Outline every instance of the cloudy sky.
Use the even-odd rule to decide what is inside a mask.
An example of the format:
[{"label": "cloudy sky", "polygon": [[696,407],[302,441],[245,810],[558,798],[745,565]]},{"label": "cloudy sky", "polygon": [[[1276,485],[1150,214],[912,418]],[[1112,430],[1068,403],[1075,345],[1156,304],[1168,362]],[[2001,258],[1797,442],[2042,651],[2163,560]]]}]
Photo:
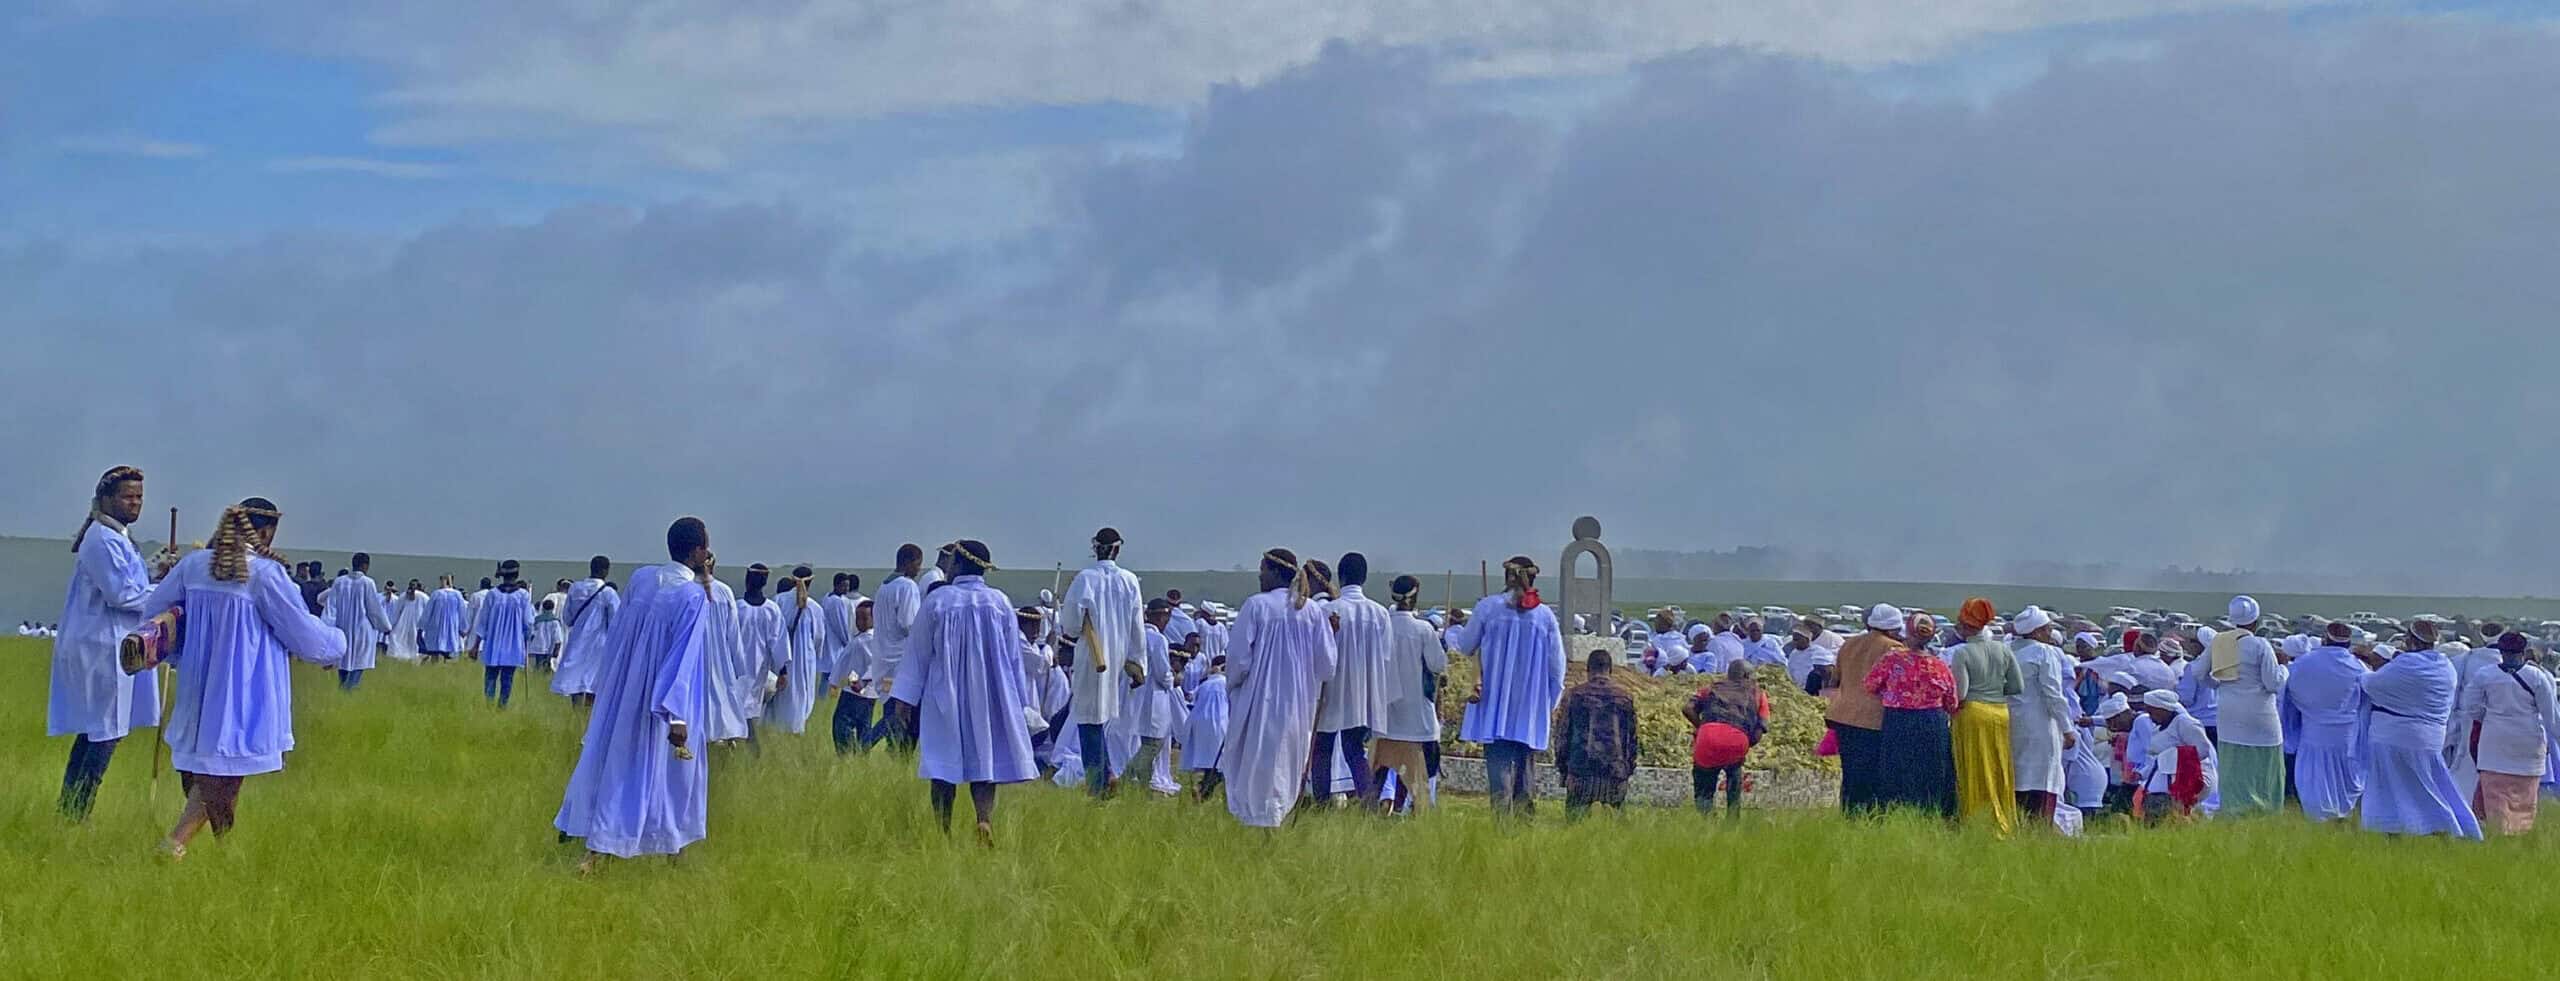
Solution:
[{"label": "cloudy sky", "polygon": [[674,513],[705,515],[724,554],[880,563],[897,542],[977,535],[1024,565],[1068,558],[1092,526],[1121,525],[1140,566],[1228,567],[1275,543],[1428,566],[1559,546],[1574,514],[1599,514],[1620,546],[1836,548],[1956,579],[2019,557],[2341,573],[2369,565],[2442,569],[2447,588],[2550,592],[2560,409],[2560,21],[2537,3],[2347,5],[2203,0],[1233,2],[647,3],[36,0],[0,20],[0,409],[0,532],[67,533],[94,474],[113,462],[144,466],[156,500],[198,514],[250,492],[280,500],[291,540],[401,552],[645,553]]}]

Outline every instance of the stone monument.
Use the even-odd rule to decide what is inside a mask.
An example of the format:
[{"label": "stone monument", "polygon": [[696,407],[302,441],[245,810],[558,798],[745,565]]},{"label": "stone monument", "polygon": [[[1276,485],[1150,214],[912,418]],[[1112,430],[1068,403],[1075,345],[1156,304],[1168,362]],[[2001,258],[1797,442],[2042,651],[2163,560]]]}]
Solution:
[{"label": "stone monument", "polygon": [[[1599,540],[1602,529],[1595,517],[1582,516],[1572,524],[1573,540],[1563,551],[1557,575],[1563,624],[1567,633],[1572,632],[1573,616],[1579,614],[1584,616],[1592,631],[1603,634],[1609,633],[1613,596],[1613,567],[1609,551]],[[1577,579],[1576,560],[1585,553],[1595,558],[1595,578]]]}]

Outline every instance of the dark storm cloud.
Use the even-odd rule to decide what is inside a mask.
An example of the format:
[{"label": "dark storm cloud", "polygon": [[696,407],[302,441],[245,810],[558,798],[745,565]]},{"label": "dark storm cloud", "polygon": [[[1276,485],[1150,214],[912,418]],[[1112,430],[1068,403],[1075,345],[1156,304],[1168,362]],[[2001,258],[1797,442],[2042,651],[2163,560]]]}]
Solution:
[{"label": "dark storm cloud", "polygon": [[2560,206],[2560,42],[2535,27],[2371,21],[2319,29],[2216,20],[2164,38],[2142,57],[2073,58],[1976,106],[1894,96],[1827,64],[1716,49],[1647,63],[1627,92],[1564,126],[1489,109],[1413,53],[1339,47],[1271,81],[1213,92],[1170,157],[1056,159],[1062,219],[1019,239],[950,254],[878,254],[815,209],[697,204],[568,209],[531,224],[460,224],[398,239],[287,237],[231,245],[109,250],[42,240],[0,249],[15,465],[0,499],[16,530],[51,533],[107,462],[138,461],[189,505],[257,491],[285,496],[311,539],[394,550],[573,555],[608,546],[642,552],[674,512],[711,517],[729,555],[879,562],[899,540],[981,536],[1025,562],[1069,558],[1092,526],[1119,524],[1139,565],[1231,565],[1276,542],[1429,564],[1555,548],[1575,513],[1601,514],[1615,542],[1671,548],[1765,542],[1851,551],[1876,575],[1963,578],[2029,558],[2310,570],[2440,568],[2445,590],[2538,589],[2560,451],[2535,433],[2554,414],[2551,262]]}]

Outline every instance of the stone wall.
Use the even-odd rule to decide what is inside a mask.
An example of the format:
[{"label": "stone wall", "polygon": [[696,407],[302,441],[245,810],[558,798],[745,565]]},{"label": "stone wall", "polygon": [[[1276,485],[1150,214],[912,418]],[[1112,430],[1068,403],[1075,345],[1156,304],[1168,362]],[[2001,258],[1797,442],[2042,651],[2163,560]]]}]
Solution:
[{"label": "stone wall", "polygon": [[[1828,808],[1837,807],[1838,776],[1826,773],[1746,771],[1745,807],[1765,808]],[[1683,769],[1640,767],[1628,785],[1628,801],[1637,804],[1686,807],[1693,804],[1693,783],[1691,771]],[[1486,791],[1485,770],[1481,759],[1443,756],[1441,789],[1459,793],[1480,794]],[[1552,764],[1532,767],[1538,797],[1560,799],[1564,794]]]}]

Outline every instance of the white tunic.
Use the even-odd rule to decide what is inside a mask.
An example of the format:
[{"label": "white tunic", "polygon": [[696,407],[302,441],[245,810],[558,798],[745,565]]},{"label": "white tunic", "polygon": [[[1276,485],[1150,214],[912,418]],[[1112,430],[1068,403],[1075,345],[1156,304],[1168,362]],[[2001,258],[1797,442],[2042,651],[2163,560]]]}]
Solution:
[{"label": "white tunic", "polygon": [[1336,656],[1333,633],[1322,609],[1312,602],[1298,608],[1287,589],[1276,589],[1248,598],[1238,611],[1232,629],[1226,672],[1231,714],[1215,767],[1227,778],[1229,811],[1248,827],[1279,827],[1299,797],[1312,743],[1315,702],[1324,678],[1332,673]]},{"label": "white tunic", "polygon": [[1390,621],[1389,657],[1379,686],[1388,703],[1374,737],[1409,742],[1431,742],[1439,740],[1440,726],[1437,710],[1427,693],[1426,675],[1438,675],[1446,671],[1446,652],[1435,630],[1426,622],[1408,611],[1393,611]]},{"label": "white tunic", "polygon": [[[713,580],[712,595],[704,615],[704,681],[707,705],[699,725],[703,742],[743,739],[748,733],[743,691],[749,687],[739,606],[729,585]],[[760,675],[755,686],[760,690]]]},{"label": "white tunic", "polygon": [[[141,625],[140,608],[153,591],[148,566],[125,533],[102,522],[91,526],[81,541],[53,649],[47,728],[48,736],[80,735],[94,741],[122,739],[133,727],[158,725],[160,714],[158,667],[129,677],[121,669],[119,651],[123,637]],[[39,628],[23,628],[21,636],[42,636]]]},{"label": "white tunic", "polygon": [[1360,586],[1348,586],[1330,607],[1336,626],[1337,663],[1321,692],[1315,732],[1337,732],[1358,728],[1375,728],[1382,724],[1387,711],[1388,696],[1383,678],[1390,654],[1390,620],[1386,608],[1367,598]]},{"label": "white tunic", "polygon": [[590,578],[571,585],[565,605],[555,612],[562,619],[566,640],[550,685],[551,691],[562,696],[592,695],[601,670],[608,636],[621,608],[619,591],[605,588],[603,579]]},{"label": "white tunic", "polygon": [[881,588],[874,600],[875,624],[875,644],[867,691],[876,698],[894,689],[894,680],[907,649],[907,641],[915,619],[921,608],[922,588],[914,577],[892,576]]},{"label": "white tunic", "polygon": [[372,669],[376,663],[376,645],[391,625],[383,609],[379,586],[366,574],[350,572],[334,581],[325,594],[324,605],[328,621],[340,630],[345,639],[347,650],[342,670],[355,671]]},{"label": "white tunic", "polygon": [[2076,717],[2068,681],[2074,669],[2060,648],[2020,637],[2012,641],[2012,650],[2020,669],[2022,692],[2007,699],[2016,789],[2060,794],[2065,790],[2063,735],[2072,729]]},{"label": "white tunic", "polygon": [[421,656],[419,642],[419,624],[428,601],[428,595],[422,591],[411,591],[397,603],[393,614],[388,653],[391,658],[402,661],[417,661]]},{"label": "white tunic", "polygon": [[[2217,737],[2224,743],[2262,748],[2283,746],[2278,700],[2288,676],[2288,668],[2276,660],[2272,647],[2262,638],[2252,635],[2240,637],[2236,680],[2225,683],[2213,678],[2209,659],[2189,664],[2189,676],[2215,691]],[[2200,636],[2211,637],[2209,632],[2200,631]]]},{"label": "white tunic", "polygon": [[[1106,724],[1118,715],[1122,690],[1127,686],[1120,664],[1145,665],[1142,594],[1139,579],[1109,560],[1101,560],[1077,574],[1061,603],[1060,626],[1062,635],[1079,645],[1069,671],[1073,697],[1070,721],[1077,724]],[[1097,644],[1105,670],[1095,670]]]},{"label": "white tunic", "polygon": [[2548,764],[2547,752],[2554,733],[2560,733],[2560,707],[2556,707],[2553,678],[2530,663],[2511,673],[2498,663],[2475,668],[2468,684],[2461,689],[2453,716],[2454,728],[2467,737],[2474,722],[2480,725],[2474,784],[2478,770],[2507,775],[2545,776]]},{"label": "white tunic", "polygon": [[766,722],[780,731],[795,734],[803,733],[816,701],[819,663],[824,654],[823,625],[827,615],[823,605],[814,599],[804,602],[795,592],[776,596],[780,632],[772,653],[776,658],[774,672],[780,676],[779,686],[765,711]]},{"label": "white tunic", "polygon": [[738,601],[740,641],[739,686],[733,694],[740,699],[743,713],[748,721],[759,721],[763,719],[770,672],[780,663],[781,629],[780,606],[770,597],[764,597],[761,602]]}]

